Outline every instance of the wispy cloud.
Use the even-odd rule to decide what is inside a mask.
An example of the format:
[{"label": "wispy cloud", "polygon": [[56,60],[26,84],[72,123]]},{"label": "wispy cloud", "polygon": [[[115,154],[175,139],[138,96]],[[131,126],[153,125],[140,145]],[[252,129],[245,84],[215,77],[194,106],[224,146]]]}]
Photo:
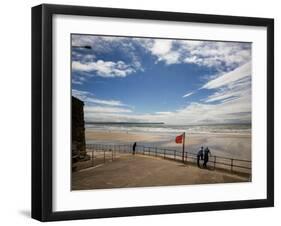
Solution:
[{"label": "wispy cloud", "polygon": [[90,114],[97,113],[131,113],[132,111],[132,110],[127,108],[113,107],[97,106],[85,106],[84,109],[85,113],[89,116]]},{"label": "wispy cloud", "polygon": [[87,97],[85,101],[89,103],[101,104],[102,105],[117,106],[127,106],[121,102],[122,101],[116,100],[107,100],[99,99],[92,97]]},{"label": "wispy cloud", "polygon": [[190,92],[182,96],[184,98],[188,97],[194,94],[194,92]]},{"label": "wispy cloud", "polygon": [[174,113],[172,112],[167,111],[163,112],[155,112],[156,115],[170,115]]},{"label": "wispy cloud", "polygon": [[181,109],[169,112],[159,112],[148,114],[138,114],[133,112],[129,114],[123,113],[112,113],[106,114],[102,113],[98,114],[87,115],[87,121],[113,121],[118,122],[122,121],[133,122],[163,122],[169,124],[200,124],[223,123],[247,123],[251,121],[251,108],[248,103],[249,101],[249,96],[242,97],[244,98],[229,101],[214,105],[215,104],[205,104],[193,103]]},{"label": "wispy cloud", "polygon": [[80,81],[73,78],[72,80],[72,84],[82,85],[83,83]]},{"label": "wispy cloud", "polygon": [[72,95],[85,102],[88,104],[97,104],[101,105],[116,106],[127,106],[127,105],[118,100],[109,100],[99,99],[94,96],[95,95],[91,93],[86,91],[82,91],[74,89],[72,89]]},{"label": "wispy cloud", "polygon": [[[251,61],[234,70],[224,74],[216,78],[211,80],[204,85],[203,85],[202,89],[206,89],[217,90],[213,94],[208,96],[204,101],[210,103],[216,101],[220,101],[227,102],[231,100],[238,99],[245,100],[243,96],[251,96]],[[251,98],[247,98],[247,104],[251,107]]]},{"label": "wispy cloud", "polygon": [[85,77],[82,76],[72,75],[72,84],[75,84],[82,85],[85,80],[86,80]]},{"label": "wispy cloud", "polygon": [[225,86],[227,86],[231,88],[231,86],[235,85],[238,81],[246,77],[250,77],[251,75],[251,60],[243,65],[237,68],[236,69],[222,75],[206,83],[202,88],[209,89],[214,89],[219,88]]}]

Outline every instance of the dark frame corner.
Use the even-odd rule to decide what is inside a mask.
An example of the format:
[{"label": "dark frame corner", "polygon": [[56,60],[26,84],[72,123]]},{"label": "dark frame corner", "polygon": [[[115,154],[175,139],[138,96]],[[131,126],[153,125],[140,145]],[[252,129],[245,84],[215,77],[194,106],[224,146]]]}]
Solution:
[{"label": "dark frame corner", "polygon": [[[172,213],[203,211],[237,209],[247,208],[268,207],[274,206],[274,95],[274,19],[260,18],[196,14],[168,12],[105,8],[75,6],[55,5],[43,4],[32,8],[32,218],[42,221],[69,220],[76,219],[99,218]],[[192,22],[201,23],[228,24],[254,26],[261,26],[267,28],[267,198],[258,200],[234,201],[205,203],[152,206],[87,210],[77,210],[61,212],[53,212],[52,209],[52,75],[52,16],[56,14],[126,18]]]}]

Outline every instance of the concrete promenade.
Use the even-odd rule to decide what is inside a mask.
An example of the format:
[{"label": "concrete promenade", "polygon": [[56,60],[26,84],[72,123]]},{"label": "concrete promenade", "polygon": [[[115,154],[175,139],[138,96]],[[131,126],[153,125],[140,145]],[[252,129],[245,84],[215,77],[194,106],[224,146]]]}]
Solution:
[{"label": "concrete promenade", "polygon": [[93,167],[78,171],[72,173],[72,190],[104,189],[111,188],[147,187],[152,186],[179,185],[201,184],[220,183],[243,182],[249,181],[249,179],[241,176],[223,171],[217,170],[203,169],[199,168],[193,164],[184,164],[180,162],[163,159],[150,156],[125,154],[120,156],[111,162],[102,163]]}]

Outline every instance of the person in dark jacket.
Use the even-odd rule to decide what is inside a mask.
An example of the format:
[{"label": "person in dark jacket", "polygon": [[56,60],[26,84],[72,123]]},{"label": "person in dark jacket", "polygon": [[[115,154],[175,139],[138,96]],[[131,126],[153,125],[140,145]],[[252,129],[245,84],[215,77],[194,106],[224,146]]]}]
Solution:
[{"label": "person in dark jacket", "polygon": [[135,155],[136,148],[137,144],[138,143],[134,142],[133,147],[133,155]]},{"label": "person in dark jacket", "polygon": [[199,151],[198,150],[197,157],[197,165],[200,169],[201,168],[200,165],[200,159],[203,160],[203,145]]},{"label": "person in dark jacket", "polygon": [[203,167],[206,168],[207,168],[207,164],[209,160],[209,155],[211,155],[211,153],[208,147],[206,147],[204,151],[204,160]]}]

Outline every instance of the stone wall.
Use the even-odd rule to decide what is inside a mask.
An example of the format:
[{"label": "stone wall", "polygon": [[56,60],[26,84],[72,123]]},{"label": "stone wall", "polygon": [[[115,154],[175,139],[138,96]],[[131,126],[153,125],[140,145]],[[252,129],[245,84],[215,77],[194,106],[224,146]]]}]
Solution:
[{"label": "stone wall", "polygon": [[87,158],[85,142],[85,131],[84,112],[83,108],[84,106],[84,102],[72,96],[72,162],[74,163],[81,160],[85,160]]}]

